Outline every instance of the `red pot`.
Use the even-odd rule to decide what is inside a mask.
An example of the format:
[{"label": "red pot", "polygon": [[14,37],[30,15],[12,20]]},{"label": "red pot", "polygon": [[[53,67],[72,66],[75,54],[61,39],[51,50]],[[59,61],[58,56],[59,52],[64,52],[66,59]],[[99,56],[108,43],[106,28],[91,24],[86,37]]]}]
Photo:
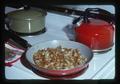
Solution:
[{"label": "red pot", "polygon": [[85,23],[86,22],[82,22],[81,25],[75,28],[75,32],[76,36],[75,34],[76,41],[84,44],[91,48],[92,48],[92,49],[95,53],[97,50],[97,52],[101,51],[105,51],[111,49],[111,48],[113,45],[114,32],[114,28],[113,25],[103,20],[98,19],[94,19],[93,18],[89,19],[89,22]]}]

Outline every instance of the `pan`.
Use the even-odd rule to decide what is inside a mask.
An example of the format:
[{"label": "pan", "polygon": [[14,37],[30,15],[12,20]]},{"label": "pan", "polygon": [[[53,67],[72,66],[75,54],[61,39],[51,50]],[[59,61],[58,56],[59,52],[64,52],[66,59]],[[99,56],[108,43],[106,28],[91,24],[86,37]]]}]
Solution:
[{"label": "pan", "polygon": [[[61,76],[70,75],[78,72],[82,70],[87,67],[89,63],[92,59],[93,57],[93,53],[91,49],[85,45],[84,44],[72,41],[62,40],[55,40],[47,41],[42,43],[40,42],[36,44],[31,46],[27,41],[21,38],[15,34],[14,35],[14,39],[12,36],[12,38],[21,44],[22,44],[22,46],[26,48],[26,54],[25,56],[28,61],[31,65],[33,67],[37,70],[43,73],[54,76]],[[68,69],[56,70],[48,69],[40,67],[37,66],[34,61],[33,57],[34,53],[38,51],[39,50],[47,48],[55,48],[59,46],[62,46],[64,48],[71,48],[80,50],[81,54],[87,58],[87,60],[84,64],[76,66],[76,67]],[[8,33],[13,35],[13,33],[9,31],[10,32]],[[16,37],[18,38],[15,38]]]}]

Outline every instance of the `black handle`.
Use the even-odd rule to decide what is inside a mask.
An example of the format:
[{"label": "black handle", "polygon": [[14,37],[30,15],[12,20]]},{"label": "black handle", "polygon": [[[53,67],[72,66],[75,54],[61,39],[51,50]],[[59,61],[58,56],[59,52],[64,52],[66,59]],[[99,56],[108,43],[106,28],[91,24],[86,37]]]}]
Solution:
[{"label": "black handle", "polygon": [[112,16],[113,15],[109,12],[103,9],[99,8],[88,8],[87,7],[86,12],[90,12],[88,13],[92,12],[96,13],[95,12],[100,14]]},{"label": "black handle", "polygon": [[85,11],[85,13],[83,17],[84,22],[89,22],[88,18],[90,17],[98,19],[101,19],[107,21],[108,23],[112,23],[110,22],[114,23],[115,20],[114,15],[107,11],[103,9],[97,8],[87,8]]},{"label": "black handle", "polygon": [[78,22],[83,18],[79,17],[77,18],[75,18],[72,23],[72,24],[76,24]]},{"label": "black handle", "polygon": [[30,47],[32,46],[25,40],[20,37],[12,31],[10,30],[6,30],[5,28],[5,38],[10,38],[19,44],[26,49]]},{"label": "black handle", "polygon": [[29,10],[30,8],[30,6],[28,5],[24,5],[24,10]]},{"label": "black handle", "polygon": [[[83,18],[83,22],[88,23],[89,21],[88,17],[89,18],[91,18],[100,19],[106,21],[106,22],[114,24],[115,22],[115,16],[109,12],[103,9],[97,8],[88,8],[84,11]],[[73,20],[73,24],[77,24],[75,23],[80,22],[78,21],[82,19],[79,18],[81,17],[77,18]]]}]

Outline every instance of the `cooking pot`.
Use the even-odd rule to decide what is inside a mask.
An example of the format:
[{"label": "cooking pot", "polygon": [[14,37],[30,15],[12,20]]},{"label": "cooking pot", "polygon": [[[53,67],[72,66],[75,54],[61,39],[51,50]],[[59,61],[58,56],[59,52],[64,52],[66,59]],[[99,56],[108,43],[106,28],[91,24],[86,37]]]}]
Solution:
[{"label": "cooking pot", "polygon": [[41,9],[38,10],[38,9],[27,7],[29,6],[25,6],[24,9],[22,9],[10,12],[6,14],[7,18],[6,16],[6,22],[7,26],[10,30],[15,32],[20,35],[29,35],[34,34],[41,33],[45,32],[45,17],[47,13]]},{"label": "cooking pot", "polygon": [[[111,49],[114,43],[113,38],[114,40],[114,27],[113,20],[110,18],[113,17],[112,14],[107,11],[103,10],[104,9],[94,8],[89,8],[85,10],[85,15],[84,13],[83,20],[82,20],[80,25],[80,22],[77,22],[77,24],[74,29],[75,31],[75,39],[76,41],[84,44],[91,48],[93,51],[94,52],[100,52],[107,51]],[[97,16],[91,15],[87,15],[91,13],[90,12],[97,12],[98,15]],[[80,20],[82,18],[78,18],[74,21]],[[91,17],[93,18],[89,18],[89,16]],[[103,16],[106,15],[108,16]]]}]

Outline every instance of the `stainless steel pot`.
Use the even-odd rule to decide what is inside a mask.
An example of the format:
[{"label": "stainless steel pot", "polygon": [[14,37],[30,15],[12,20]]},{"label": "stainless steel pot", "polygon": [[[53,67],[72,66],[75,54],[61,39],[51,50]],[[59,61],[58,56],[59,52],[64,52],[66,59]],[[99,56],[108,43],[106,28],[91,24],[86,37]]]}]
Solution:
[{"label": "stainless steel pot", "polygon": [[24,9],[13,11],[8,13],[6,19],[7,26],[10,27],[8,28],[15,32],[21,34],[30,34],[34,33],[41,32],[45,31],[45,17],[47,13],[41,9],[37,10],[39,9],[29,8],[24,8]]}]

